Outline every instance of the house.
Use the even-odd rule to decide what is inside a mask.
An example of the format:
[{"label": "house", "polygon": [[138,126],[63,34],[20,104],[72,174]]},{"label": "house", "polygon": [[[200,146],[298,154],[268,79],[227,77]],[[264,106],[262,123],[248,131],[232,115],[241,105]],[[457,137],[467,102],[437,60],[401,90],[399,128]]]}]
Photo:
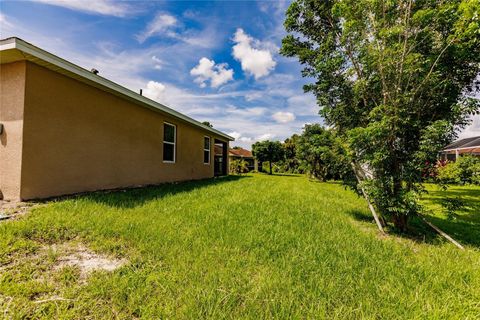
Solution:
[{"label": "house", "polygon": [[[90,191],[206,178],[228,174],[228,145],[234,139],[189,117],[106,79],[100,76],[96,70],[89,71],[17,38],[0,39],[0,199],[24,200]],[[212,151],[215,145],[222,146],[223,153],[215,157]]]},{"label": "house", "polygon": [[229,148],[229,157],[230,161],[235,160],[244,159],[242,160],[246,161],[248,170],[251,171],[255,170],[258,171],[258,164],[251,151],[244,149],[240,147]]},{"label": "house", "polygon": [[472,155],[480,157],[480,136],[472,137],[458,140],[448,145],[441,151],[440,155],[440,159],[443,160],[455,161],[459,156],[469,154],[467,155]]}]

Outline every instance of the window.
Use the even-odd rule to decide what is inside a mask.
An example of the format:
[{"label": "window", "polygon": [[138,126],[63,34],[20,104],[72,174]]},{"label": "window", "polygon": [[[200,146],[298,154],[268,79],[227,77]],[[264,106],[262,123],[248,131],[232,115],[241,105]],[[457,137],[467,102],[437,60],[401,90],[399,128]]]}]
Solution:
[{"label": "window", "polygon": [[175,163],[176,140],[176,126],[168,123],[164,123],[163,142],[163,161],[169,163]]},{"label": "window", "polygon": [[204,137],[204,153],[203,151],[204,157],[204,164],[210,164],[210,145],[210,137]]}]

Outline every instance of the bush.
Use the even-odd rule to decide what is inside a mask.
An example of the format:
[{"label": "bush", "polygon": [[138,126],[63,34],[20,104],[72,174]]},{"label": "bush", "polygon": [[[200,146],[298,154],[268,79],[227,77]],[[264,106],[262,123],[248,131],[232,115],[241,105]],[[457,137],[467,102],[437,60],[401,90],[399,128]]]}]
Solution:
[{"label": "bush", "polygon": [[466,155],[458,158],[456,162],[449,162],[442,166],[439,166],[437,170],[438,172],[437,178],[440,183],[449,184],[473,184],[480,185],[480,158],[474,157],[475,156]]},{"label": "bush", "polygon": [[237,160],[232,160],[230,163],[230,172],[233,174],[238,174],[247,173],[249,172],[248,168],[247,163],[245,160],[241,159],[235,159]]},{"label": "bush", "polygon": [[439,181],[440,182],[444,184],[456,184],[460,183],[459,175],[457,166],[455,162],[447,162],[447,163],[443,165],[438,167],[437,171],[438,171],[437,177],[436,177]]}]

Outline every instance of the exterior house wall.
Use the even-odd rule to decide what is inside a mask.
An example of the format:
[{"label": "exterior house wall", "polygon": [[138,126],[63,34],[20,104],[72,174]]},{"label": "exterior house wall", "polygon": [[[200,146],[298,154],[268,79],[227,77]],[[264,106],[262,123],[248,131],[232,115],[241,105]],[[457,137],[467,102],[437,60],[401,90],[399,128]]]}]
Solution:
[{"label": "exterior house wall", "polygon": [[0,122],[3,126],[3,131],[0,137],[0,199],[5,199],[20,200],[20,191],[22,155],[23,127],[25,81],[26,62],[16,62],[0,66]]},{"label": "exterior house wall", "polygon": [[[26,63],[26,71],[25,112],[23,134],[23,157],[21,181],[21,199],[40,198],[86,191],[213,177],[213,142],[215,138],[225,140],[208,132],[177,119],[149,109],[30,62]],[[176,163],[163,163],[163,125],[164,121],[177,126]],[[211,160],[209,165],[203,164],[203,140],[205,135],[211,137]]]}]

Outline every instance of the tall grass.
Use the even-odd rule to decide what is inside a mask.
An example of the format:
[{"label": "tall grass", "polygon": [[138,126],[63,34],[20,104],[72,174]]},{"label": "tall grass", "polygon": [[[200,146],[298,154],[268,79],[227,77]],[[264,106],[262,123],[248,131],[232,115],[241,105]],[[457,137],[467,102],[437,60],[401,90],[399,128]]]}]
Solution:
[{"label": "tall grass", "polygon": [[[381,238],[371,222],[365,202],[339,184],[312,182],[300,176],[247,176],[174,184],[115,193],[97,193],[52,203],[34,210],[24,219],[0,224],[0,285],[0,309],[17,318],[134,318],[252,318],[297,318],[354,319],[358,318],[403,319],[442,319],[453,318],[472,319],[480,317],[480,253],[475,243],[463,252],[444,242],[422,243],[396,237]],[[56,258],[35,261],[35,256],[44,245],[80,240],[96,251],[128,259],[128,264],[112,273],[96,272],[82,285],[75,270],[51,270]],[[34,303],[37,298],[59,296],[70,300]]]}]

